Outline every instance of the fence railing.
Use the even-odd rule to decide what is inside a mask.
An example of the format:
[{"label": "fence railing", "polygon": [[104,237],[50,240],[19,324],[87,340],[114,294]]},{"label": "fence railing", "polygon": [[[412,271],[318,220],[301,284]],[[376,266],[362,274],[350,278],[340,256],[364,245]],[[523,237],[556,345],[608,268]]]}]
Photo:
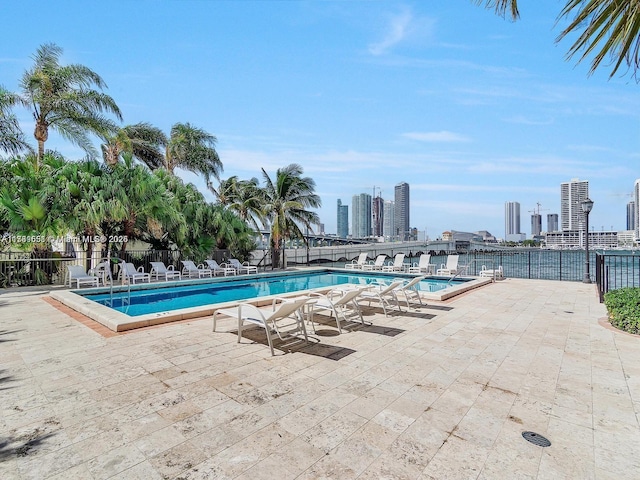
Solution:
[{"label": "fence railing", "polygon": [[604,296],[608,291],[628,287],[640,287],[640,255],[608,255],[596,254],[595,268],[596,282],[601,302],[604,300]]},{"label": "fence railing", "polygon": [[[582,281],[584,277],[585,251],[526,249],[515,249],[501,251],[460,253],[459,265],[467,268],[466,274],[478,276],[483,264],[490,268],[503,267],[504,275],[511,278],[542,279],[568,281]],[[89,257],[85,251],[65,255],[48,253],[40,255],[21,252],[0,252],[0,287],[66,283],[67,265],[81,265],[87,270],[95,266],[103,259],[102,252],[93,252]],[[370,261],[383,253],[390,261],[396,253],[405,253],[405,263],[417,264],[423,251],[397,245],[390,246],[371,246],[367,248],[327,247],[289,249],[285,251],[286,266],[316,266],[341,267],[358,257],[361,252],[366,252]],[[601,299],[608,290],[630,286],[640,286],[640,255],[604,255],[592,251],[589,262],[595,266],[593,272]],[[119,253],[118,258],[150,271],[151,261],[160,261],[177,269],[181,269],[182,252],[178,251],[161,250],[141,251],[133,250]],[[271,252],[266,250],[253,251],[251,263],[259,267],[260,271],[273,270]],[[431,263],[438,267],[446,263],[446,255],[442,252],[431,252]],[[209,256],[220,263],[229,258],[230,252],[226,250],[216,250]]]}]

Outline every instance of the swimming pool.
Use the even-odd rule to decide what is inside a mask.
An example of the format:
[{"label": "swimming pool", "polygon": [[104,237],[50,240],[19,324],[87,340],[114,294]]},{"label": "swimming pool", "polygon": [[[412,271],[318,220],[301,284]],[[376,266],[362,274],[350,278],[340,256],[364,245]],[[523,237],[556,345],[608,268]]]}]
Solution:
[{"label": "swimming pool", "polygon": [[[241,277],[214,283],[173,285],[161,288],[148,288],[114,293],[112,297],[111,292],[95,293],[77,291],[77,293],[90,300],[109,307],[133,317],[137,316],[187,308],[286,294],[294,292],[334,287],[345,284],[367,285],[383,281],[390,282],[399,276],[385,276],[377,274],[319,271],[321,272],[301,272],[284,276],[276,275]],[[450,287],[452,283],[459,284],[469,280],[455,278],[451,283],[449,279],[435,278],[422,280],[418,285],[420,291],[433,292]]]},{"label": "swimming pool", "polygon": [[[238,301],[250,299],[252,303],[263,304],[270,303],[272,298],[279,295],[304,291],[322,290],[346,283],[366,284],[381,279],[392,280],[398,277],[409,279],[414,275],[350,272],[341,269],[319,268],[310,268],[302,270],[278,272],[267,274],[244,275],[239,277],[224,277],[138,284],[130,287],[106,287],[77,290],[67,290],[51,291],[51,297],[78,312],[117,332],[181,320],[204,317],[212,314],[215,310],[235,305]],[[423,299],[441,301],[490,282],[491,278],[466,278],[449,282],[449,278],[430,278],[420,284]]]}]

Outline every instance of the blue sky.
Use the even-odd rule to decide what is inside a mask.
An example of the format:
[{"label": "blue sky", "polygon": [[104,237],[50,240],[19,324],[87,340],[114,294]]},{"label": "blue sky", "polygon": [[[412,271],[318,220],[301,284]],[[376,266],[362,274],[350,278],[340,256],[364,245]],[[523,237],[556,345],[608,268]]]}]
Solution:
[{"label": "blue sky", "polygon": [[[44,2],[12,2],[3,6],[5,21],[0,34],[0,83],[13,91],[39,45],[52,41],[64,49],[62,63],[81,63],[100,73],[123,112],[125,124],[147,121],[167,131],[175,122],[189,122],[216,135],[225,177],[261,178],[261,167],[273,176],[277,168],[296,162],[315,180],[324,206],[318,212],[327,232],[336,232],[336,199],[350,205],[352,195],[380,189],[384,198],[392,199],[394,185],[405,180],[411,187],[411,225],[435,238],[445,230],[488,230],[500,238],[504,235],[504,202],[519,201],[522,213],[522,231],[530,233],[529,211],[539,207],[543,215],[560,212],[560,183],[575,178],[589,181],[594,207],[589,223],[596,229],[626,229],[626,207],[636,178],[640,178],[640,98],[637,84],[630,74],[609,79],[606,67],[588,77],[589,64],[564,60],[571,40],[553,43],[562,26],[555,18],[564,2],[521,2],[521,21],[509,22],[467,0],[439,2],[353,1],[129,1],[96,4],[76,1]],[[52,134],[47,145],[72,158],[81,158],[84,153]],[[34,128],[27,112],[17,111],[26,134]],[[207,190],[197,177],[183,172],[182,176]]]}]

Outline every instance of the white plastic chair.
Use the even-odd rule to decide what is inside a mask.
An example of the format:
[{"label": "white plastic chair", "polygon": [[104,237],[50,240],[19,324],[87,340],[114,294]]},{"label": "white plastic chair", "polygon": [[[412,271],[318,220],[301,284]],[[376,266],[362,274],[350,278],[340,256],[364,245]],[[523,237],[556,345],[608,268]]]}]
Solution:
[{"label": "white plastic chair", "polygon": [[137,280],[145,281],[150,284],[151,279],[151,275],[145,272],[142,266],[136,269],[134,264],[129,262],[121,262],[121,279],[123,283],[128,283],[135,284]]},{"label": "white plastic chair", "polygon": [[164,279],[166,281],[177,278],[179,281],[182,277],[180,272],[175,270],[173,264],[168,267],[162,262],[150,262],[152,267],[150,271],[150,276],[156,280]]},{"label": "white plastic chair", "polygon": [[349,269],[362,269],[365,264],[366,264],[367,260],[367,252],[362,252],[364,253],[360,253],[359,257],[351,262],[350,263],[346,263],[344,268]]},{"label": "white plastic chair", "polygon": [[216,260],[208,259],[204,261],[207,265],[207,266],[212,272],[215,277],[218,273],[225,276],[231,275],[235,275],[237,273],[236,269],[232,267],[225,264],[219,265]]},{"label": "white plastic chair", "polygon": [[423,273],[427,274],[432,273],[435,269],[435,265],[430,264],[430,260],[431,254],[421,254],[418,264],[414,263],[411,267],[409,267],[408,273],[418,274]]},{"label": "white plastic chair", "polygon": [[326,310],[330,311],[330,317],[335,316],[336,320],[336,324],[339,332],[342,333],[341,320],[345,322],[351,322],[358,319],[364,326],[365,324],[359,306],[356,299],[362,292],[362,288],[356,288],[347,290],[337,289],[333,289],[325,294],[314,292],[309,293],[309,297],[314,300],[313,307],[314,313],[318,311]]},{"label": "white plastic chair", "polygon": [[229,260],[229,264],[239,273],[245,273],[249,274],[254,273],[258,274],[258,268],[249,264],[249,262],[240,263],[239,260],[233,258]]},{"label": "white plastic chair", "polygon": [[382,270],[386,257],[385,253],[377,256],[374,262],[370,262],[365,264],[362,266],[362,270],[367,271],[373,271]]},{"label": "white plastic chair", "polygon": [[[260,309],[253,305],[246,303],[241,303],[236,307],[228,309],[221,309],[214,312],[213,317],[213,331],[216,331],[217,316],[219,314],[238,318],[238,343],[241,342],[243,328],[245,323],[250,323],[265,329],[268,343],[271,351],[271,356],[275,355],[271,334],[273,329],[281,340],[284,340],[282,334],[290,335],[292,333],[298,334],[302,333],[306,342],[308,343],[308,338],[305,326],[302,312],[302,308],[309,299],[305,297],[292,301],[283,301],[278,304],[275,301],[270,310]],[[294,329],[281,332],[281,327],[294,326]],[[289,319],[289,323],[279,326],[277,324]]]},{"label": "white plastic chair", "polygon": [[69,286],[71,289],[74,281],[76,284],[76,288],[79,288],[83,285],[90,285],[95,287],[99,287],[99,277],[92,275],[87,274],[84,269],[81,265],[68,265],[67,268],[68,272]]},{"label": "white plastic chair", "polygon": [[201,264],[196,266],[194,262],[190,260],[185,260],[181,261],[183,265],[182,275],[190,277],[196,277],[200,278],[205,277],[212,277],[212,273],[211,269],[206,268]]},{"label": "white plastic chair", "polygon": [[454,275],[458,273],[458,267],[459,255],[455,254],[447,255],[446,265],[442,263],[441,267],[436,271],[437,275]]},{"label": "white plastic chair", "polygon": [[393,263],[388,265],[383,266],[382,271],[385,272],[400,272],[404,270],[404,261],[405,253],[399,253],[395,255]]},{"label": "white plastic chair", "polygon": [[482,265],[481,270],[479,273],[480,278],[481,277],[488,277],[498,279],[504,278],[504,273],[502,265],[501,265],[496,269],[487,269],[485,265]]},{"label": "white plastic chair", "polygon": [[418,286],[419,283],[427,277],[425,276],[418,276],[403,284],[398,287],[396,295],[401,292],[405,298],[408,310],[410,307],[410,299],[416,299],[420,306],[424,306],[420,293]]},{"label": "white plastic chair", "polygon": [[368,302],[369,306],[373,300],[379,301],[383,309],[385,316],[388,316],[387,307],[391,309],[391,300],[395,303],[401,313],[402,310],[396,294],[396,289],[404,282],[401,280],[397,280],[386,286],[381,285],[362,291],[360,296],[360,300]]}]

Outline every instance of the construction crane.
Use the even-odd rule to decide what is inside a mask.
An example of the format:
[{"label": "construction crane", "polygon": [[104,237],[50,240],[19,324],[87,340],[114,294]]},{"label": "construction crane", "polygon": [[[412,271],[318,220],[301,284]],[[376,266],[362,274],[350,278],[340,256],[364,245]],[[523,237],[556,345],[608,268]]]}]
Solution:
[{"label": "construction crane", "polygon": [[538,215],[539,215],[541,211],[547,211],[550,209],[541,209],[541,203],[537,202],[536,204],[536,208],[533,209],[535,210],[530,210],[527,212],[532,213]]}]

